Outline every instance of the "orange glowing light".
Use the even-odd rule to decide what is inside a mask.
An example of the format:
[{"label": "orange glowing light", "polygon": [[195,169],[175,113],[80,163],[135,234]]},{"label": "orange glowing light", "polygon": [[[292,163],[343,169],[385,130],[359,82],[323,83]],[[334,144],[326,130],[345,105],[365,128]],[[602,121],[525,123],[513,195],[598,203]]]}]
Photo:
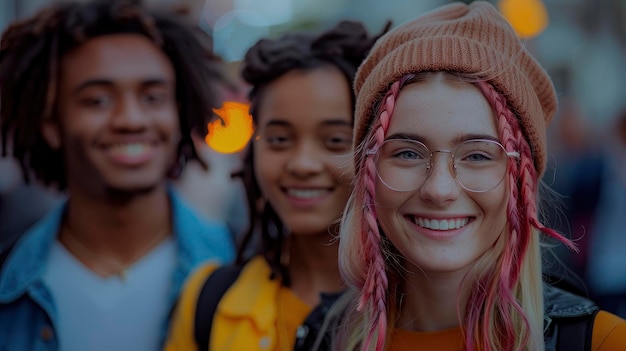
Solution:
[{"label": "orange glowing light", "polygon": [[206,143],[214,150],[221,153],[233,153],[243,150],[254,132],[254,128],[252,118],[249,113],[249,105],[245,103],[230,101],[225,101],[220,109],[214,109],[214,112],[221,117],[222,121],[218,120],[212,122],[208,124],[208,133],[205,139]]},{"label": "orange glowing light", "polygon": [[502,0],[497,4],[501,12],[515,30],[520,38],[530,38],[536,36],[545,30],[548,24],[548,15],[545,6],[541,0]]}]

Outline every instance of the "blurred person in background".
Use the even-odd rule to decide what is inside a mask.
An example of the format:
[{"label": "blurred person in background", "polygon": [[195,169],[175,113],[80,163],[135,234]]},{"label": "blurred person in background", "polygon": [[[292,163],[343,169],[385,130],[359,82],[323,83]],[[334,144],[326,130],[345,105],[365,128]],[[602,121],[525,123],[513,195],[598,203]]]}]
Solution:
[{"label": "blurred person in background", "polygon": [[564,112],[557,123],[553,141],[560,140],[556,145],[555,166],[556,174],[547,180],[554,183],[553,187],[561,197],[563,205],[554,209],[563,212],[551,214],[555,223],[562,232],[569,233],[572,240],[576,242],[579,252],[573,253],[559,245],[555,247],[549,245],[545,261],[550,262],[545,272],[551,275],[556,284],[560,284],[581,287],[580,293],[590,296],[602,308],[626,319],[626,269],[626,255],[623,254],[626,249],[626,234],[620,222],[626,210],[626,132],[626,109],[616,115],[612,122],[599,128],[582,119],[575,103],[566,99]]},{"label": "blurred person in background", "polygon": [[[175,183],[181,194],[195,209],[202,217],[223,222],[229,227],[235,244],[239,243],[249,227],[249,215],[245,188],[242,178],[243,162],[245,155],[245,147],[253,130],[251,118],[247,112],[247,99],[245,95],[246,88],[239,75],[239,64],[231,64],[227,73],[229,80],[222,85],[222,106],[215,111],[220,117],[220,121],[211,122],[209,128],[213,127],[213,135],[210,130],[208,136],[197,130],[192,131],[191,135],[199,160],[191,160],[186,164],[182,173]],[[248,131],[237,129],[248,124],[252,129]],[[237,108],[231,108],[233,104],[237,104]],[[208,140],[214,136],[213,143]]]},{"label": "blurred person in background", "polygon": [[28,184],[23,181],[21,173],[19,169],[19,165],[13,158],[5,157],[0,157],[0,253],[8,249],[18,238],[22,234],[33,224],[38,220],[62,199],[63,195],[52,190],[35,183]]},{"label": "blurred person in background", "polygon": [[[602,308],[613,312],[626,319],[626,231],[623,220],[626,213],[626,105],[621,112],[607,130],[606,137],[599,140],[600,146],[601,163],[597,167],[597,179],[586,180],[577,184],[577,187],[589,189],[599,189],[595,200],[596,206],[592,214],[590,227],[587,234],[588,253],[585,268],[585,276],[591,295]],[[580,167],[594,167],[588,163]]]},{"label": "blurred person in background", "polygon": [[251,211],[251,225],[239,250],[238,264],[232,266],[205,265],[190,278],[179,304],[166,347],[167,350],[310,350],[326,311],[344,288],[337,266],[337,245],[338,221],[350,193],[353,174],[351,163],[354,102],[351,86],[356,69],[375,40],[359,22],[343,21],[319,35],[304,33],[290,33],[274,39],[261,39],[247,52],[242,71],[243,77],[252,87],[250,93],[251,113],[257,128],[256,137],[251,143],[244,166],[244,173]]},{"label": "blurred person in background", "polygon": [[235,256],[229,232],[222,223],[203,221],[186,205],[169,185],[168,177],[175,177],[186,160],[199,158],[190,136],[193,127],[205,131],[219,98],[215,86],[222,78],[219,60],[212,52],[208,37],[181,17],[172,13],[156,12],[135,0],[100,0],[52,5],[29,18],[14,23],[3,33],[0,46],[0,119],[4,154],[10,151],[21,167],[26,181],[37,180],[66,192],[69,198],[51,211],[15,244],[0,269],[0,349],[33,350],[158,350],[164,340],[170,314],[186,277],[197,264],[209,259],[228,264]]},{"label": "blurred person in background", "polygon": [[206,166],[199,161],[191,161],[187,163],[183,172],[175,184],[180,193],[194,208],[199,214],[208,219],[224,222],[228,227],[233,236],[233,243],[239,243],[249,226],[248,221],[249,216],[245,188],[242,179],[243,153],[222,153],[212,149],[198,133],[192,131],[192,138],[196,151]]},{"label": "blurred person in background", "polygon": [[573,252],[566,246],[555,240],[548,240],[543,248],[544,274],[554,284],[588,297],[589,290],[584,278],[589,248],[589,231],[599,192],[599,176],[602,160],[599,144],[593,142],[599,137],[594,127],[588,125],[588,121],[583,117],[579,102],[572,98],[562,97],[559,101],[559,112],[548,130],[547,138],[549,154],[545,173],[542,180],[552,190],[543,193],[545,206],[540,206],[546,223],[576,243],[577,252]]}]

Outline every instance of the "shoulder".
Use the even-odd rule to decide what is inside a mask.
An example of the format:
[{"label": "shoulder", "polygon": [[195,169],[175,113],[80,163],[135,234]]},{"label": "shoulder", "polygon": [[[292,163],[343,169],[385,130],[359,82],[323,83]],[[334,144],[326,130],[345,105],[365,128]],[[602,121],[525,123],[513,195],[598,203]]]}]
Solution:
[{"label": "shoulder", "polygon": [[[246,294],[259,292],[257,289],[250,289],[251,286],[261,288],[265,281],[269,281],[269,267],[263,257],[258,256],[246,263],[242,266],[233,264],[221,266],[214,262],[207,263],[194,270],[185,285],[181,302],[184,307],[188,305],[194,308],[197,304],[199,295],[209,279],[229,280],[233,280],[232,290],[238,291],[242,291]],[[232,289],[229,283],[226,290]]]},{"label": "shoulder", "polygon": [[599,311],[594,321],[592,339],[592,351],[601,351],[626,350],[626,322],[624,319],[605,311]]},{"label": "shoulder", "polygon": [[210,259],[217,259],[222,263],[231,263],[235,255],[235,250],[233,238],[225,223],[208,220],[201,217],[180,197],[174,189],[170,187],[169,193],[172,203],[172,214],[174,230],[181,251],[190,256],[192,262],[200,262]]},{"label": "shoulder", "polygon": [[214,263],[207,263],[195,269],[186,281],[182,292],[177,304],[164,349],[168,351],[195,349],[195,335],[194,337],[196,308],[198,298],[205,281],[219,266]]},{"label": "shoulder", "polygon": [[544,296],[544,302],[545,316],[549,318],[562,318],[579,317],[591,315],[598,310],[597,305],[592,301],[586,298],[550,285],[546,283],[543,288]]},{"label": "shoulder", "polygon": [[207,263],[200,266],[194,270],[186,281],[180,298],[178,308],[181,312],[184,319],[191,318],[195,315],[195,309],[200,292],[205,282],[208,278],[219,266],[216,262],[210,262],[212,263]]},{"label": "shoulder", "polygon": [[26,287],[36,281],[43,273],[49,253],[56,237],[66,205],[65,200],[62,204],[58,205],[50,211],[32,227],[14,242],[2,248],[2,258],[3,262],[0,266],[0,300],[10,300],[16,297],[25,291]]},{"label": "shoulder", "polygon": [[[255,321],[261,325],[265,322],[269,321],[271,316],[274,312],[274,307],[278,292],[281,285],[280,279],[272,278],[270,268],[264,257],[257,256],[245,264],[234,281],[225,292],[217,307],[218,315],[225,316],[232,320],[240,318],[249,318],[251,312],[260,313],[257,311],[263,311],[264,316],[258,317],[263,321]],[[265,329],[264,325],[261,329]]]},{"label": "shoulder", "polygon": [[209,219],[203,217],[190,205],[186,201],[178,192],[179,191],[170,186],[168,189],[168,193],[170,197],[172,206],[172,214],[174,222],[174,226],[177,231],[179,230],[183,233],[191,230],[195,231],[194,236],[198,231],[220,239],[225,238],[231,238],[225,223]]},{"label": "shoulder", "polygon": [[265,258],[261,256],[256,256],[244,264],[231,288],[224,296],[224,306],[231,306],[237,309],[242,307],[242,300],[246,300],[243,304],[248,304],[256,301],[260,292],[265,292],[269,290],[277,290],[280,285],[280,279],[271,279],[271,270]]}]

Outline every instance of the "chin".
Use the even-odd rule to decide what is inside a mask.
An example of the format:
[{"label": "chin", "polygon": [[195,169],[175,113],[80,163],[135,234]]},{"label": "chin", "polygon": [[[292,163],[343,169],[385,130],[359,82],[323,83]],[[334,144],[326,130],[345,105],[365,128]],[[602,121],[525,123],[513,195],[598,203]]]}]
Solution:
[{"label": "chin", "polygon": [[330,224],[322,225],[318,223],[308,225],[301,223],[295,226],[291,227],[287,224],[287,227],[291,229],[291,232],[298,236],[325,236],[329,234],[339,234],[335,232]]},{"label": "chin", "polygon": [[105,192],[108,197],[122,199],[149,194],[153,192],[159,188],[160,184],[144,184],[140,185],[126,186],[113,185],[109,185],[105,187]]}]

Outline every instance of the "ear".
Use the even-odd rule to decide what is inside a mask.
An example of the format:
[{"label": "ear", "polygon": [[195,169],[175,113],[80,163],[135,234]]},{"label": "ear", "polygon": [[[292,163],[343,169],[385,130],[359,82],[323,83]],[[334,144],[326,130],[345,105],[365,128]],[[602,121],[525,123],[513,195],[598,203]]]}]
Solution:
[{"label": "ear", "polygon": [[61,140],[60,129],[57,123],[50,119],[46,119],[41,126],[41,132],[45,141],[52,149],[56,150],[60,149],[61,145]]}]

